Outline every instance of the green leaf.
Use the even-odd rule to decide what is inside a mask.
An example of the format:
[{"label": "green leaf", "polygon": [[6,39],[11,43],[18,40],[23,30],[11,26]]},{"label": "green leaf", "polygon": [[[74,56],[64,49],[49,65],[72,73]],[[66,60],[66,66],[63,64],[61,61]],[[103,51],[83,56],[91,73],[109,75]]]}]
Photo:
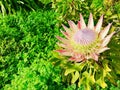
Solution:
[{"label": "green leaf", "polygon": [[55,61],[54,66],[59,66],[61,64],[61,60],[60,60],[56,62]]},{"label": "green leaf", "polygon": [[56,62],[61,59],[56,58],[52,58],[48,61],[52,62]]},{"label": "green leaf", "polygon": [[85,90],[91,90],[91,88],[90,84],[86,84]]},{"label": "green leaf", "polygon": [[110,9],[109,8],[106,12],[107,17],[108,16],[112,15],[112,13]]},{"label": "green leaf", "polygon": [[111,70],[108,66],[108,64],[105,64],[104,67],[105,71],[110,72]]},{"label": "green leaf", "polygon": [[95,8],[99,8],[103,6],[103,0],[93,0],[91,6],[91,7]]},{"label": "green leaf", "polygon": [[107,87],[107,85],[104,80],[104,78],[100,77],[102,78],[100,78],[95,82],[103,88]]},{"label": "green leaf", "polygon": [[79,87],[84,83],[83,79],[84,81],[84,77],[79,78],[81,77],[79,77],[78,86]]},{"label": "green leaf", "polygon": [[116,73],[116,74],[120,74],[120,63],[118,62],[112,62],[111,65],[113,66]]},{"label": "green leaf", "polygon": [[65,72],[65,76],[67,76],[69,74],[74,72],[75,71],[77,70],[70,68],[68,69],[66,69]]},{"label": "green leaf", "polygon": [[72,75],[72,78],[71,83],[74,83],[79,79],[80,75],[78,71],[75,71],[75,74]]},{"label": "green leaf", "polygon": [[92,75],[89,77],[89,81],[93,84],[95,83],[95,80],[94,75]]},{"label": "green leaf", "polygon": [[111,19],[115,19],[119,17],[117,16],[119,15],[115,14],[113,15],[110,17],[109,18]]},{"label": "green leaf", "polygon": [[80,63],[75,63],[74,68],[79,71],[81,71],[87,63],[86,62],[82,62]]}]

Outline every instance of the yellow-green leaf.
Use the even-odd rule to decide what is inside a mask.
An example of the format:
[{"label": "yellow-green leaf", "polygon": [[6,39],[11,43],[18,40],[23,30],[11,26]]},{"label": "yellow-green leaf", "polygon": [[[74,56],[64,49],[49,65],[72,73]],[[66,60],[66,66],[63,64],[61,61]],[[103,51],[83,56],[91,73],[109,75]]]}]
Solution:
[{"label": "yellow-green leaf", "polygon": [[75,68],[79,70],[80,72],[82,70],[87,63],[85,62],[81,63],[75,63]]},{"label": "yellow-green leaf", "polygon": [[103,88],[107,87],[107,85],[104,80],[104,78],[101,78],[99,79],[95,82]]},{"label": "yellow-green leaf", "polygon": [[80,76],[78,71],[76,71],[75,74],[72,75],[72,79],[71,83],[75,83],[79,78],[79,76]]},{"label": "yellow-green leaf", "polygon": [[79,76],[78,86],[79,88],[81,84],[83,84],[84,77],[80,78]]},{"label": "yellow-green leaf", "polygon": [[66,76],[70,73],[74,72],[76,70],[74,69],[69,69],[71,68],[65,70],[65,76]]},{"label": "yellow-green leaf", "polygon": [[119,17],[117,16],[119,15],[115,14],[111,16],[110,19],[114,19]]},{"label": "yellow-green leaf", "polygon": [[85,86],[86,89],[84,90],[91,90],[90,84],[86,84],[86,88]]},{"label": "yellow-green leaf", "polygon": [[91,75],[89,78],[90,81],[93,85],[95,82],[94,75]]},{"label": "yellow-green leaf", "polygon": [[108,66],[108,64],[105,64],[105,71],[106,71],[110,72],[111,70]]}]

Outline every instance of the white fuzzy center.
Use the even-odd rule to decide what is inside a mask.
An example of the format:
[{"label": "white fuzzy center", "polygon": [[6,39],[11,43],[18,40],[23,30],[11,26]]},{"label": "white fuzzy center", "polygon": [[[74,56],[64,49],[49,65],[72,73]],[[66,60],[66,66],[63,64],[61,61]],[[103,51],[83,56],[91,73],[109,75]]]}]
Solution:
[{"label": "white fuzzy center", "polygon": [[74,37],[73,37],[76,43],[83,45],[88,45],[92,43],[95,39],[96,38],[96,34],[93,30],[87,29],[83,29],[78,31],[74,34]]}]

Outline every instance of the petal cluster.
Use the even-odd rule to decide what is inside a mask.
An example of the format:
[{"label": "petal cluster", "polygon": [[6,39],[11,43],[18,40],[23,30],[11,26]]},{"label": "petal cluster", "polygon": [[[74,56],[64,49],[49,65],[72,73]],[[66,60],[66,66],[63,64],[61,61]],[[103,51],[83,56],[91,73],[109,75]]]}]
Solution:
[{"label": "petal cluster", "polygon": [[90,12],[89,21],[88,19],[88,24],[87,26],[82,15],[80,13],[80,22],[79,20],[77,24],[76,24],[72,21],[68,21],[68,23],[70,27],[71,28],[69,28],[64,25],[62,25],[65,30],[66,31],[61,31],[62,33],[65,37],[63,38],[59,36],[57,36],[57,40],[58,39],[61,41],[57,43],[61,48],[62,49],[57,50],[55,50],[61,54],[62,55],[67,56],[70,58],[68,59],[76,62],[80,62],[83,61],[90,59],[95,59],[93,60],[98,61],[99,54],[109,49],[107,46],[107,45],[109,42],[111,38],[115,32],[110,33],[112,34],[107,35],[109,31],[111,24],[110,22],[102,31],[101,29],[103,21],[103,14],[98,21],[98,22],[95,27],[94,24],[94,22],[92,14]]}]

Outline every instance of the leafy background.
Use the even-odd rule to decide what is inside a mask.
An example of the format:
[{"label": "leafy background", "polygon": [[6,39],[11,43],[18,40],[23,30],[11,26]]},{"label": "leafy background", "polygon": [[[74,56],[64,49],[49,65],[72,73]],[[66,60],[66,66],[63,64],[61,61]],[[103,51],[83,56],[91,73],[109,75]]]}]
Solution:
[{"label": "leafy background", "polygon": [[84,86],[78,87],[74,84],[73,85],[69,85],[66,83],[62,82],[61,75],[61,68],[59,67],[54,67],[49,61],[49,59],[53,56],[52,52],[56,47],[56,43],[57,39],[54,37],[57,35],[61,35],[60,33],[60,29],[64,29],[61,27],[61,23],[63,23],[67,26],[67,20],[72,20],[76,22],[79,20],[79,13],[83,13],[86,23],[90,12],[92,12],[96,23],[98,18],[103,14],[104,14],[104,22],[103,26],[106,26],[109,22],[113,22],[113,27],[112,25],[111,31],[112,31],[116,30],[117,32],[112,39],[109,45],[111,49],[108,51],[102,54],[101,58],[105,59],[110,60],[109,66],[110,65],[111,67],[113,72],[112,73],[116,78],[116,85],[113,84],[106,80],[108,87],[104,89],[102,89],[97,84],[94,88],[94,89],[99,90],[119,90],[120,88],[120,78],[116,77],[120,77],[120,66],[119,62],[120,56],[120,31],[120,1],[118,0],[109,0],[109,4],[107,0],[34,0],[28,0],[30,1],[24,0],[1,0],[0,3],[0,89],[3,90],[57,90],[55,89],[62,90],[84,90]]}]

